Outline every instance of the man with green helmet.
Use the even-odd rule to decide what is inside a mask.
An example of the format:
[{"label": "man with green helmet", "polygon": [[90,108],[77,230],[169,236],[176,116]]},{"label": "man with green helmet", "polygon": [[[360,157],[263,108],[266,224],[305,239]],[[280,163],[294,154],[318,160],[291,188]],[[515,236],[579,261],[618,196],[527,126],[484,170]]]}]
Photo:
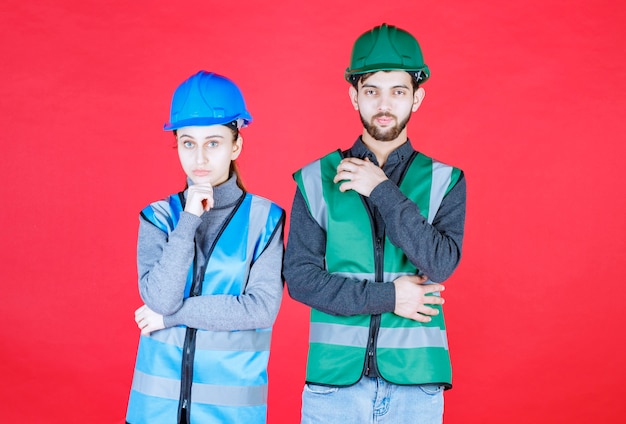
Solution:
[{"label": "man with green helmet", "polygon": [[351,101],[363,124],[362,134],[349,150],[337,150],[305,166],[294,174],[297,185],[284,266],[284,272],[290,295],[311,308],[306,384],[303,392],[302,423],[441,423],[443,415],[443,390],[451,387],[451,370],[443,311],[442,284],[453,272],[459,263],[464,230],[466,185],[463,172],[416,151],[408,139],[407,123],[424,99],[425,92],[421,85],[431,76],[417,41],[409,32],[384,23],[361,35],[354,44],[350,64],[345,73]]}]

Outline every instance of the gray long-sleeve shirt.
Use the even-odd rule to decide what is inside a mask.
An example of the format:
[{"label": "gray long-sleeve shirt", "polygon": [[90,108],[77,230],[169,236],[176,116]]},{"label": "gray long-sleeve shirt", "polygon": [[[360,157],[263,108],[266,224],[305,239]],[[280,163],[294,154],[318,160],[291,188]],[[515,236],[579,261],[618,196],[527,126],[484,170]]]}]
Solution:
[{"label": "gray long-sleeve shirt", "polygon": [[[442,282],[452,274],[460,260],[465,216],[466,185],[463,175],[445,197],[431,225],[420,213],[418,206],[404,195],[398,187],[400,179],[407,167],[411,156],[415,152],[409,140],[390,154],[382,169],[389,178],[374,189],[365,201],[374,218],[373,227],[377,236],[386,235],[392,243],[401,248],[412,263],[433,281]],[[297,188],[291,212],[291,223],[284,264],[284,274],[290,296],[296,300],[323,312],[336,315],[377,314],[395,311],[395,287],[391,281],[379,282],[360,281],[331,274],[325,270],[326,233],[311,215],[301,192]],[[378,164],[375,156],[359,138],[345,156],[368,158],[374,163]]]},{"label": "gray long-sleeve shirt", "polygon": [[251,267],[245,291],[242,295],[203,295],[184,299],[184,290],[188,273],[193,259],[196,242],[199,254],[196,258],[199,266],[204,265],[208,259],[202,252],[208,252],[220,229],[243,193],[234,176],[214,189],[214,207],[200,217],[183,211],[176,227],[169,236],[151,223],[140,217],[137,254],[140,294],[146,305],[154,311],[163,315],[165,327],[180,325],[207,330],[222,331],[242,330],[271,327],[276,317],[281,301],[283,286],[282,276],[283,244],[283,221],[279,225],[268,246]]}]

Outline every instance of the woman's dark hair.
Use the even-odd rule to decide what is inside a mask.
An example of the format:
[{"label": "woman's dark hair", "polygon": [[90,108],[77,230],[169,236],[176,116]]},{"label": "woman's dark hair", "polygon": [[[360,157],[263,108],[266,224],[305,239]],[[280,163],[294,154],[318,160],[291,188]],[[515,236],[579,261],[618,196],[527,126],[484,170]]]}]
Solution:
[{"label": "woman's dark hair", "polygon": [[[245,192],[246,191],[245,186],[242,180],[240,172],[236,161],[231,161],[230,168],[230,174],[236,174],[236,182],[239,188]],[[225,125],[230,129],[233,136],[233,142],[236,141],[240,134],[237,121],[233,121]]]}]

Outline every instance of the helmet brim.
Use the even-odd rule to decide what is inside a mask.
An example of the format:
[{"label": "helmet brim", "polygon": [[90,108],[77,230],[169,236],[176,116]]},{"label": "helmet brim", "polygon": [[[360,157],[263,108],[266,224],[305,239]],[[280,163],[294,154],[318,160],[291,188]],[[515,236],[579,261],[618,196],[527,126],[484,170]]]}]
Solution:
[{"label": "helmet brim", "polygon": [[252,121],[252,117],[249,115],[240,115],[232,117],[217,118],[209,117],[196,117],[165,124],[163,129],[167,131],[172,130],[176,130],[180,128],[192,126],[201,126],[224,125],[239,119],[243,120],[243,127],[247,126]]},{"label": "helmet brim", "polygon": [[357,69],[353,69],[347,68],[344,75],[346,81],[351,82],[351,76],[369,73],[383,71],[397,71],[416,72],[420,71],[422,76],[419,82],[420,84],[426,81],[430,76],[430,72],[428,66],[418,67],[406,67],[406,65],[390,64],[377,64],[376,66],[366,67],[361,68]]}]

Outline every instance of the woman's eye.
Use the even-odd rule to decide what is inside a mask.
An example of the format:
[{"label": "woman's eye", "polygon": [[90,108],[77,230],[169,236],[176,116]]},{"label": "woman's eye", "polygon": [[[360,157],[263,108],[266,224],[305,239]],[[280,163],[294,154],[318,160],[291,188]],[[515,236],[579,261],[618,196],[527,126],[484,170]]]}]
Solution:
[{"label": "woman's eye", "polygon": [[215,141],[209,141],[207,144],[208,147],[212,147],[213,148],[219,146],[219,142]]},{"label": "woman's eye", "polygon": [[194,145],[194,143],[190,141],[183,141],[183,146],[188,149],[193,147]]}]

